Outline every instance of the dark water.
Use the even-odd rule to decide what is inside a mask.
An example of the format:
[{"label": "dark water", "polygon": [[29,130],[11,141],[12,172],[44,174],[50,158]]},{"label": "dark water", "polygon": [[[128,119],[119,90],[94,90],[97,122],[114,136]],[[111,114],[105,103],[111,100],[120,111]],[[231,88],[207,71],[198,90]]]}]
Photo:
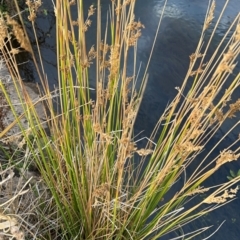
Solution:
[{"label": "dark water", "polygon": [[[176,92],[175,87],[181,85],[189,65],[189,55],[194,52],[197,45],[206,11],[208,2],[207,0],[169,0],[165,12],[164,17],[157,40],[149,70],[149,79],[142,105],[136,125],[136,131],[145,130],[139,137],[149,136],[150,132],[169,101],[175,96]],[[193,231],[200,227],[209,225],[213,225],[212,231],[218,227],[221,222],[226,221],[221,228],[211,239],[218,239],[225,240],[232,239],[236,240],[240,239],[240,201],[238,198],[229,204],[205,217],[201,220],[187,226],[186,231]],[[41,46],[41,50],[45,68],[50,86],[57,84],[55,37],[55,23],[53,9],[51,5],[51,1],[44,1],[43,9],[47,9],[48,13],[46,16],[40,12],[36,23],[39,30],[39,37],[42,41]],[[141,22],[145,25],[142,36],[139,42],[138,55],[138,63],[142,62],[143,69],[146,65],[163,5],[163,0],[137,0],[136,9],[136,18],[140,18]],[[240,10],[240,0],[231,0],[218,29],[214,44],[210,49],[212,53],[216,45],[226,29]],[[237,171],[240,167],[239,161],[224,165],[213,177],[207,181],[205,185],[215,185],[225,181],[230,169]],[[210,151],[212,146],[216,143],[227,130],[230,124],[239,120],[239,114],[238,117],[226,123],[205,148],[204,155]],[[218,146],[211,156],[212,157],[219,153],[219,151],[225,148],[240,132],[239,126],[235,131]],[[217,0],[216,15],[215,20],[220,12],[225,0]],[[36,82],[38,80],[36,73],[32,71],[32,75],[26,75],[26,80],[33,77]],[[102,8],[107,9],[110,1],[106,0],[102,2]],[[197,167],[197,161],[201,161],[201,155],[193,166],[188,170],[190,171]],[[240,98],[240,88],[234,95],[233,99]],[[94,22],[92,27],[89,31],[89,35],[94,34],[95,28]],[[92,37],[89,37],[89,45],[95,44]],[[178,235],[174,234],[161,239],[169,239]],[[234,74],[240,70],[239,65]],[[97,1],[91,0],[89,5]],[[204,239],[204,235],[197,239]]]}]

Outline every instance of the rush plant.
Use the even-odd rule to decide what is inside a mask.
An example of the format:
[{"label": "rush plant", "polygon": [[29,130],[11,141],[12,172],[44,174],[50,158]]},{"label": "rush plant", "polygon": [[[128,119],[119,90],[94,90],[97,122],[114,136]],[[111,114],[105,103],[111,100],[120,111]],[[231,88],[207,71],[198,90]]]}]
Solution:
[{"label": "rush plant", "polygon": [[[20,126],[21,146],[25,144],[26,150],[33,160],[51,193],[55,210],[55,215],[51,213],[51,223],[47,229],[52,233],[52,239],[59,237],[63,239],[157,239],[181,228],[192,221],[214,210],[232,200],[237,192],[236,184],[240,179],[240,175],[218,186],[204,187],[205,180],[212,176],[223,164],[239,159],[240,153],[239,138],[229,144],[228,148],[222,150],[216,158],[209,160],[209,152],[199,160],[199,155],[224,122],[233,117],[240,108],[240,99],[231,103],[231,95],[239,86],[240,74],[235,75],[232,81],[227,82],[234,69],[240,49],[240,31],[239,14],[235,19],[219,43],[214,53],[206,60],[212,40],[228,2],[227,1],[219,17],[215,22],[213,28],[209,28],[214,16],[215,1],[210,2],[197,49],[190,57],[189,68],[181,86],[177,88],[177,95],[162,114],[145,147],[140,149],[137,143],[139,139],[134,134],[134,126],[147,82],[148,76],[148,67],[142,76],[138,75],[137,60],[137,43],[144,25],[134,15],[135,0],[111,0],[106,24],[101,21],[102,12],[100,0],[94,5],[89,6],[88,12],[84,12],[83,4],[89,4],[86,0],[58,0],[53,3],[56,19],[56,34],[57,56],[58,86],[54,91],[50,90],[41,59],[39,44],[33,52],[25,28],[22,29],[13,17],[7,15],[4,19],[18,40],[20,45],[30,53],[35,61],[41,81],[41,95],[37,102],[32,101],[25,90],[19,74],[15,57],[19,50],[12,48],[10,53],[5,49],[5,56],[23,108],[23,113],[19,115],[15,110],[2,83],[1,88],[15,116],[15,120],[0,134],[1,139],[16,124]],[[33,1],[27,0],[30,21],[37,41],[37,35],[34,23],[38,9],[42,5],[40,0]],[[46,109],[45,123],[41,120],[43,116],[38,116],[35,105],[41,101]],[[183,234],[180,238],[189,239],[201,234],[207,227]],[[95,36],[88,36],[88,30],[95,15],[97,26]],[[188,205],[193,196],[202,193],[206,196],[196,204]],[[197,158],[198,166],[189,177],[184,174]],[[176,191],[172,191],[173,186],[181,176],[185,183]],[[94,71],[96,78],[94,87],[90,87],[89,72]],[[88,46],[88,37],[95,37],[95,46]],[[212,31],[207,43],[203,44],[206,31]],[[29,128],[24,128],[21,121],[24,117],[29,122]],[[77,9],[78,17],[73,20],[72,7]],[[57,111],[52,102],[57,99],[59,107]],[[226,134],[227,135],[239,125],[238,121]],[[186,94],[185,87],[191,85],[190,89]],[[214,150],[225,136],[211,149]],[[135,60],[129,64],[130,57]],[[48,135],[46,127],[51,131]],[[161,22],[160,18],[157,33]],[[42,218],[48,219],[47,215]]]}]

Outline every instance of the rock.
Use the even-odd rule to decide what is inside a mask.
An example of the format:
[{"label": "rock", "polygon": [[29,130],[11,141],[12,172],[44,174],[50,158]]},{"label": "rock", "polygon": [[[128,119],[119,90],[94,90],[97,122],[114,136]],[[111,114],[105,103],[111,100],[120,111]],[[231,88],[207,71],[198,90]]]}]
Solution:
[{"label": "rock", "polygon": [[[40,99],[38,88],[36,84],[31,82],[27,82],[17,83],[17,88],[12,80],[7,68],[3,60],[0,60],[0,78],[4,85],[7,92],[8,92],[10,100],[14,107],[16,114],[20,117],[23,113],[23,109],[21,101],[25,102],[23,90],[25,89],[32,102],[36,103],[35,108],[38,115],[43,122],[45,114],[42,102],[38,99]],[[2,96],[2,100],[0,103],[0,107],[2,111],[4,108],[4,113],[2,117],[3,128],[0,136],[1,141],[3,141],[10,137],[11,137],[13,141],[15,137],[17,142],[18,137],[20,132],[21,132],[19,127],[17,123],[15,124],[7,131],[8,127],[13,123],[14,123],[16,119],[11,109],[8,105],[6,99],[4,99],[4,94],[0,88],[0,92]],[[23,116],[20,120],[24,129],[29,129],[29,124],[26,118]],[[19,95],[16,90],[19,89]],[[4,136],[1,136],[3,134],[4,132]]]}]

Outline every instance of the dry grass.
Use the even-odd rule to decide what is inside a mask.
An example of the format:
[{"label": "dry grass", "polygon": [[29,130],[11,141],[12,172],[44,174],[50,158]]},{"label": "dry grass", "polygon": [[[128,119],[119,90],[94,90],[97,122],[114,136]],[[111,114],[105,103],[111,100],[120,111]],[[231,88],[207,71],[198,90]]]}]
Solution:
[{"label": "dry grass", "polygon": [[[140,89],[135,88],[138,78],[136,64],[137,43],[144,25],[135,19],[134,12],[135,1],[123,0],[111,1],[108,23],[105,36],[101,35],[102,30],[100,0],[96,6],[89,6],[88,14],[84,14],[83,1],[78,1],[57,1],[55,8],[56,21],[58,74],[58,87],[54,92],[50,92],[41,62],[38,71],[42,82],[43,92],[39,102],[43,101],[47,107],[46,121],[49,125],[51,136],[47,134],[33,103],[25,90],[18,72],[14,54],[4,54],[9,65],[12,77],[16,83],[16,91],[23,106],[23,114],[29,124],[29,128],[24,128],[20,120],[23,116],[17,114],[2,83],[1,88],[15,116],[15,120],[9,128],[18,123],[26,146],[27,157],[23,158],[26,164],[30,159],[37,165],[42,177],[52,196],[49,201],[33,200],[37,208],[31,208],[30,213],[43,208],[44,214],[37,215],[39,231],[29,229],[30,220],[22,217],[26,232],[36,239],[39,235],[47,239],[57,239],[59,232],[62,239],[156,239],[180,228],[194,220],[214,210],[232,200],[236,195],[238,189],[234,186],[240,179],[237,177],[221,185],[204,188],[204,182],[224,164],[238,160],[240,156],[239,138],[232,142],[227,149],[223,149],[216,158],[207,163],[209,153],[204,157],[190,176],[184,178],[184,185],[171,195],[170,201],[161,201],[169,194],[172,187],[204,149],[206,145],[226,120],[233,117],[239,109],[239,100],[231,103],[231,95],[239,86],[240,77],[239,72],[234,78],[220,97],[218,95],[234,69],[240,49],[239,28],[239,14],[229,28],[209,60],[205,59],[220,19],[217,20],[208,43],[203,47],[204,35],[213,20],[215,1],[209,7],[197,49],[190,57],[190,65],[182,86],[177,88],[178,92],[176,96],[163,113],[149,138],[145,148],[139,149],[137,143],[139,141],[133,133],[135,122],[147,82],[147,69],[142,77]],[[89,49],[86,48],[88,30],[91,26],[91,18],[93,14],[97,16],[96,44]],[[88,75],[94,61],[96,66],[95,101],[91,98]],[[30,13],[29,17],[36,35],[34,24],[36,9],[40,7],[41,1],[26,1]],[[206,197],[190,208],[185,208],[192,196],[204,192]],[[134,51],[133,75],[128,75],[130,50]],[[27,37],[18,41],[26,51],[32,52]],[[202,233],[206,227],[189,233],[180,237],[192,238]],[[58,96],[61,112],[55,112],[52,100]],[[78,19],[72,19],[71,11],[72,5],[78,9]],[[8,15],[5,19],[15,27],[19,27]],[[191,88],[184,97],[185,88],[191,82]],[[17,39],[26,31],[15,31]],[[233,131],[239,125],[238,121],[226,135]],[[55,231],[47,226],[52,223]],[[6,140],[5,131],[0,134]],[[24,92],[21,96],[18,85]],[[141,160],[136,165],[136,156]],[[218,142],[212,149],[218,147]]]}]

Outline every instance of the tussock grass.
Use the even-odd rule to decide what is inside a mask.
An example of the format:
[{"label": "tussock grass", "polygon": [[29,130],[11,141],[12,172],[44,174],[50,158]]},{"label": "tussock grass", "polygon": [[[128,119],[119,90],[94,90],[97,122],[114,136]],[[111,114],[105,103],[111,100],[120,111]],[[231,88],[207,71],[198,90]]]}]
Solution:
[{"label": "tussock grass", "polygon": [[[111,1],[107,25],[102,27],[100,0],[85,13],[83,6],[87,1],[56,1],[54,8],[56,17],[58,89],[50,91],[41,59],[41,53],[37,44],[38,53],[33,52],[24,29],[14,31],[16,39],[22,32],[26,38],[19,40],[20,45],[32,54],[33,60],[37,53],[41,63],[36,64],[41,81],[42,89],[38,103],[43,102],[46,109],[46,121],[42,122],[42,116],[38,116],[35,105],[24,89],[17,67],[15,57],[19,49],[4,53],[24,110],[22,116],[16,112],[2,83],[1,88],[15,116],[15,121],[7,127],[0,135],[3,139],[8,130],[16,124],[20,125],[22,141],[18,147],[25,146],[28,154],[37,166],[46,185],[49,189],[52,197],[51,202],[56,208],[49,212],[49,219],[46,210],[42,216],[46,224],[41,230],[41,238],[84,239],[155,239],[181,228],[192,221],[214,210],[235,198],[238,189],[235,184],[239,181],[240,176],[220,185],[204,188],[204,182],[224,164],[240,158],[239,138],[232,142],[227,149],[223,149],[216,158],[207,164],[208,152],[191,175],[187,177],[184,173],[202,151],[224,122],[233,117],[240,107],[239,100],[231,103],[231,95],[239,86],[240,76],[239,72],[228,85],[223,95],[218,95],[234,69],[240,49],[240,31],[239,14],[234,20],[207,63],[205,59],[222,15],[217,19],[208,43],[203,46],[205,33],[213,19],[215,4],[214,0],[209,6],[199,43],[195,52],[190,57],[189,69],[175,98],[166,108],[155,127],[144,149],[139,149],[134,134],[134,125],[148,79],[147,68],[143,76],[138,76],[137,61],[137,43],[144,25],[134,17],[135,0],[119,0]],[[96,44],[87,49],[87,36],[93,14],[97,16]],[[26,3],[29,8],[29,19],[36,37],[34,25],[37,10],[41,4],[40,0],[32,2],[28,0]],[[184,177],[184,185],[167,200],[163,201],[180,177]],[[192,197],[204,192],[206,196],[190,208],[186,206]],[[189,239],[200,234],[208,228],[203,228],[180,236]],[[96,81],[94,90],[90,88],[89,71],[96,71]],[[4,19],[13,29],[21,27],[9,16]],[[55,98],[59,100],[60,111],[56,112],[52,103]],[[71,7],[77,8],[79,18],[73,19],[71,13]],[[26,129],[21,124],[20,118],[26,118],[30,127]],[[133,53],[134,58],[133,69],[129,69],[129,56]],[[190,83],[191,87],[187,94],[183,94],[185,87]],[[227,135],[239,125],[238,121],[226,134]],[[26,227],[34,239],[38,237],[37,233],[33,233]],[[54,225],[55,233],[51,227],[46,227],[48,222]],[[50,135],[46,132],[44,124],[48,124]],[[137,90],[137,80],[141,83]],[[44,237],[43,228],[48,235]],[[23,93],[19,92],[19,84]],[[227,0],[222,13],[227,6]],[[102,36],[102,29],[106,30]]]}]

